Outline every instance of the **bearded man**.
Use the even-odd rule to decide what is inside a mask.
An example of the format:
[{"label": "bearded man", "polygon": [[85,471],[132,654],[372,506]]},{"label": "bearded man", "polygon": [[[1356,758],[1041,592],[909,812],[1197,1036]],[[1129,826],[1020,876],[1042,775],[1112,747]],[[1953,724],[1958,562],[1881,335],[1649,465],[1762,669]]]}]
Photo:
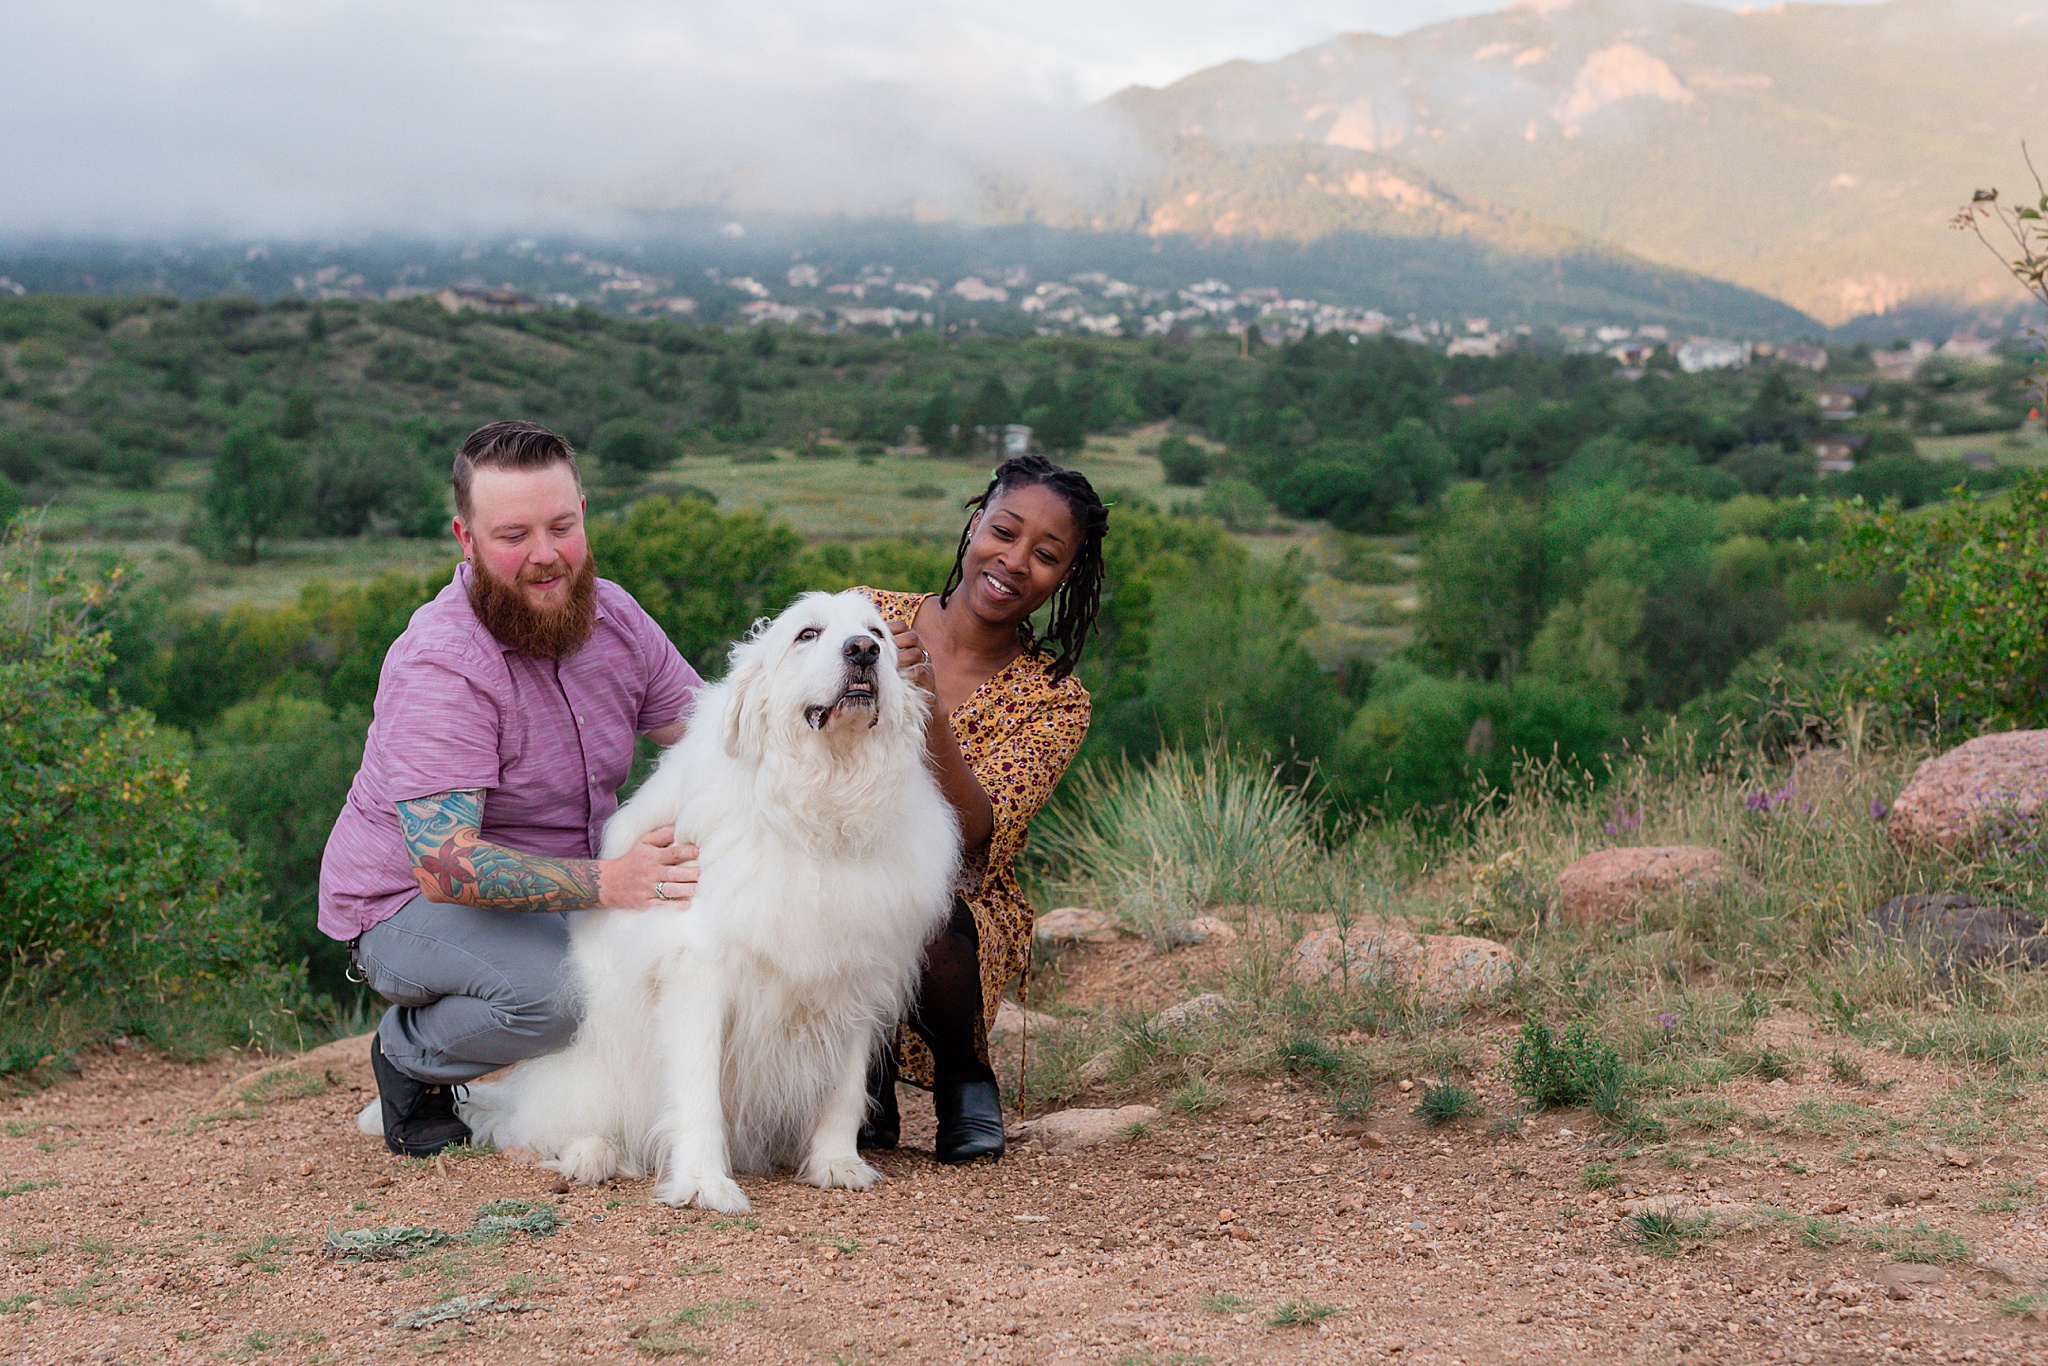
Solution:
[{"label": "bearded man", "polygon": [[576,457],[566,441],[537,423],[509,421],[484,425],[465,440],[453,463],[454,533],[464,555],[451,583],[416,613],[383,662],[364,758],[324,852],[319,891],[319,928],[347,944],[364,982],[391,1003],[371,1041],[387,1145],[396,1153],[425,1157],[469,1138],[450,1089],[492,1070],[565,1045],[578,1020],[565,975],[569,913],[601,907],[687,908],[696,884],[696,849],[657,829],[618,860],[594,858],[641,733],[666,746],[680,737],[699,676],[628,592],[594,574]]}]

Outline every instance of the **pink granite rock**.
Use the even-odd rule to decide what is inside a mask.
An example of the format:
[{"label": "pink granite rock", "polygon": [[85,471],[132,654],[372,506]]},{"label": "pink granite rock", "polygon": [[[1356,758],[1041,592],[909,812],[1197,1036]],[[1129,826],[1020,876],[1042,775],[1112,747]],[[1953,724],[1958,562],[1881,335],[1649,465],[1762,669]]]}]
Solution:
[{"label": "pink granite rock", "polygon": [[1921,763],[1891,807],[1887,830],[1894,845],[1904,850],[1966,846],[2011,825],[2030,825],[2039,819],[2044,800],[2048,800],[2048,729],[1996,733],[1977,737],[1950,751]]},{"label": "pink granite rock", "polygon": [[1676,845],[1613,848],[1592,853],[1568,866],[1555,882],[1556,909],[1563,918],[1599,923],[1611,923],[1631,919],[1643,906],[1673,895],[1710,893],[1736,876],[1724,854],[1702,846]]}]

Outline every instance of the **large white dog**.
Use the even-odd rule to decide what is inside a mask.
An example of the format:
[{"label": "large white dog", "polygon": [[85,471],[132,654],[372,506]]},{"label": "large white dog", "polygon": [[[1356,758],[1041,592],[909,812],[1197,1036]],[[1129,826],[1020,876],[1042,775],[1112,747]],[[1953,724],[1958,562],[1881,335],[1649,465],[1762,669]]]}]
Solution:
[{"label": "large white dog", "polygon": [[702,849],[698,890],[690,909],[596,910],[573,918],[571,958],[586,1016],[567,1050],[522,1064],[500,1081],[473,1086],[461,1111],[478,1141],[537,1150],[555,1170],[577,1181],[658,1174],[657,1199],[733,1213],[750,1207],[731,1173],[791,1166],[818,1187],[865,1189],[881,1178],[855,1151],[866,1102],[865,1073],[883,1030],[899,1021],[910,999],[923,946],[946,917],[959,854],[958,821],[924,762],[928,696],[898,675],[886,623],[862,596],[810,593],[734,649],[727,678],[701,691],[686,735],[606,827],[603,857],[615,857],[650,830],[666,824]]}]

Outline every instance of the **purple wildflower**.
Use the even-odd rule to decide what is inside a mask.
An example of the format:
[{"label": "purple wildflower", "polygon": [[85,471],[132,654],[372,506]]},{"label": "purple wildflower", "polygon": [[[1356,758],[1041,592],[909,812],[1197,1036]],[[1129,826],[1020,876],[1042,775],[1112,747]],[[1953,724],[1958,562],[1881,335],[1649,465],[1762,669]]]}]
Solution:
[{"label": "purple wildflower", "polygon": [[1657,1020],[1661,1027],[1668,1031],[1675,1030],[1678,1024],[1678,1016],[1672,1012],[1658,1015]]},{"label": "purple wildflower", "polygon": [[1616,803],[1609,818],[1604,827],[1606,834],[1610,836],[1617,836],[1643,824],[1646,814],[1641,807],[1631,813],[1622,803]]}]

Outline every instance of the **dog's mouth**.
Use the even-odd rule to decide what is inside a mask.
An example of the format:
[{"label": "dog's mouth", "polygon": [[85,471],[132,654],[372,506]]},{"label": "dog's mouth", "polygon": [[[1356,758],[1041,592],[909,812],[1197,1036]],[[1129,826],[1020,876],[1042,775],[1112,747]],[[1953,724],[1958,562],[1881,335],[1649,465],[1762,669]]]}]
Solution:
[{"label": "dog's mouth", "polygon": [[822,730],[828,722],[843,711],[865,708],[870,714],[869,726],[873,726],[879,718],[874,674],[872,668],[859,668],[851,671],[842,693],[830,704],[814,704],[806,707],[804,713],[807,723],[815,730]]}]

